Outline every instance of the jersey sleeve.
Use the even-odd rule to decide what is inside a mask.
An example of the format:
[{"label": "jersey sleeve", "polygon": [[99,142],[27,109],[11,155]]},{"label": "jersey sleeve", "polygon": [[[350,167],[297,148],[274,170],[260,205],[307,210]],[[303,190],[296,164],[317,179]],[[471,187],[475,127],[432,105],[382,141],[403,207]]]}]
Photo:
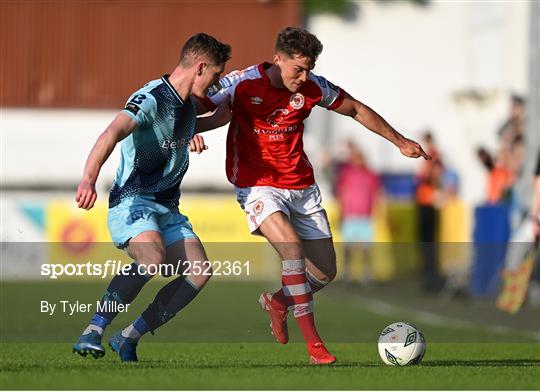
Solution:
[{"label": "jersey sleeve", "polygon": [[216,107],[221,105],[225,103],[232,103],[234,97],[234,93],[237,86],[241,80],[242,71],[233,71],[225,76],[219,81],[219,85],[210,93],[206,97],[202,99],[202,103],[205,105],[208,110],[215,110]]},{"label": "jersey sleeve", "polygon": [[321,99],[318,104],[320,106],[328,109],[329,110],[333,110],[339,107],[343,101],[345,94],[344,90],[337,86],[332,83],[323,77],[311,73],[310,78],[319,88],[321,92]]},{"label": "jersey sleeve", "polygon": [[157,103],[154,97],[150,93],[139,90],[131,96],[124,107],[123,112],[129,115],[140,126],[147,126],[153,122],[156,115],[157,107]]}]

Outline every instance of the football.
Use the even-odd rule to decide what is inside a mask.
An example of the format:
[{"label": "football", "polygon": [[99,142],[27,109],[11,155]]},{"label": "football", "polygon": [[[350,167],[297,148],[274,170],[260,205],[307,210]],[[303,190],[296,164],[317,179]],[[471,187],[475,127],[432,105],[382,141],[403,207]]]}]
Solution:
[{"label": "football", "polygon": [[402,322],[396,322],[385,327],[379,336],[378,345],[379,354],[384,363],[388,365],[401,366],[420,364],[426,350],[426,342],[422,332],[416,328],[413,324]]}]

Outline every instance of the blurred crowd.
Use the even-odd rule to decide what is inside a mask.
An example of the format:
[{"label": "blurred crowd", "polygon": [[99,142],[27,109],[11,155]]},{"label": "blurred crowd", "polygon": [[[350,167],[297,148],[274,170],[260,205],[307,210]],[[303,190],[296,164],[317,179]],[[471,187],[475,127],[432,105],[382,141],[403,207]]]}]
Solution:
[{"label": "blurred crowd", "polygon": [[512,187],[519,176],[523,165],[524,155],[525,102],[521,96],[513,95],[512,100],[511,108],[507,118],[497,131],[498,139],[498,145],[495,151],[491,152],[484,146],[480,146],[477,150],[477,155],[488,175],[486,194],[486,201],[491,204],[511,201],[511,193]]},{"label": "blurred crowd", "polygon": [[[342,156],[326,160],[325,172],[332,185],[334,196],[340,207],[340,232],[343,243],[343,265],[342,276],[344,281],[351,283],[351,268],[354,263],[362,263],[362,276],[358,284],[368,285],[374,281],[372,271],[374,262],[372,252],[373,244],[376,240],[375,235],[374,221],[377,209],[383,208],[387,202],[391,201],[385,193],[381,175],[371,168],[364,152],[353,140],[347,140]],[[441,272],[438,242],[442,240],[471,242],[475,241],[469,231],[469,238],[455,240],[441,239],[441,211],[448,210],[449,205],[461,203],[459,199],[460,178],[458,173],[446,159],[430,129],[423,131],[421,144],[432,160],[419,160],[417,171],[414,176],[414,198],[417,232],[413,234],[417,241],[421,267],[420,272],[421,284],[424,291],[434,293],[450,288],[457,289],[448,271]],[[522,96],[512,95],[509,114],[497,130],[497,147],[491,151],[486,146],[479,146],[477,150],[478,159],[486,171],[485,200],[484,206],[511,206],[513,197],[513,187],[520,176],[524,163],[525,102]],[[467,280],[474,261],[469,260],[465,272],[466,278],[461,280],[460,290],[467,291]]]}]

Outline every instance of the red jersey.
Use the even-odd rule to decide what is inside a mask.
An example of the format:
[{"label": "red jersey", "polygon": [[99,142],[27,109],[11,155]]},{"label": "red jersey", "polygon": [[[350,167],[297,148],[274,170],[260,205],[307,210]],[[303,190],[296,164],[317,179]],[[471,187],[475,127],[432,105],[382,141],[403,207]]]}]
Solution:
[{"label": "red jersey", "polygon": [[277,88],[272,86],[264,70],[271,66],[268,62],[247,68],[242,71],[234,71],[220,80],[221,90],[210,96],[206,97],[204,101],[207,107],[212,110],[217,106],[227,102],[231,105],[233,114],[228,130],[226,168],[227,176],[230,182],[238,187],[269,186],[286,189],[300,189],[310,186],[315,182],[312,167],[303,149],[303,141],[304,119],[308,117],[313,107],[317,105],[333,110],[341,105],[344,97],[344,91],[320,76],[309,73],[308,79],[295,94],[284,88]]}]

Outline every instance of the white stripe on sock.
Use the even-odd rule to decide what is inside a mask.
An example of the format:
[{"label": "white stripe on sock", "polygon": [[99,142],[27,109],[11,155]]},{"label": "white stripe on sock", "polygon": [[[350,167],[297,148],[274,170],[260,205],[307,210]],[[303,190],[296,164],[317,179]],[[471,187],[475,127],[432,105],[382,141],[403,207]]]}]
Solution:
[{"label": "white stripe on sock", "polygon": [[121,334],[123,335],[121,336],[128,338],[137,339],[137,340],[142,336],[135,328],[133,324],[131,324],[123,330]]},{"label": "white stripe on sock", "polygon": [[89,324],[83,332],[82,334],[85,335],[91,333],[92,331],[96,331],[98,334],[103,335],[103,328],[93,324]]},{"label": "white stripe on sock", "polygon": [[305,283],[293,285],[287,285],[283,286],[283,291],[285,296],[294,296],[303,295],[311,292],[311,288],[309,285],[309,283],[305,282]]},{"label": "white stripe on sock", "polygon": [[299,259],[301,260],[282,260],[282,275],[287,276],[293,275],[304,274],[306,270],[305,264],[305,260],[303,259]]},{"label": "white stripe on sock", "polygon": [[306,271],[306,275],[308,282],[309,282],[313,285],[319,288],[319,289],[325,287],[328,283],[329,282],[319,280],[307,270]]}]

